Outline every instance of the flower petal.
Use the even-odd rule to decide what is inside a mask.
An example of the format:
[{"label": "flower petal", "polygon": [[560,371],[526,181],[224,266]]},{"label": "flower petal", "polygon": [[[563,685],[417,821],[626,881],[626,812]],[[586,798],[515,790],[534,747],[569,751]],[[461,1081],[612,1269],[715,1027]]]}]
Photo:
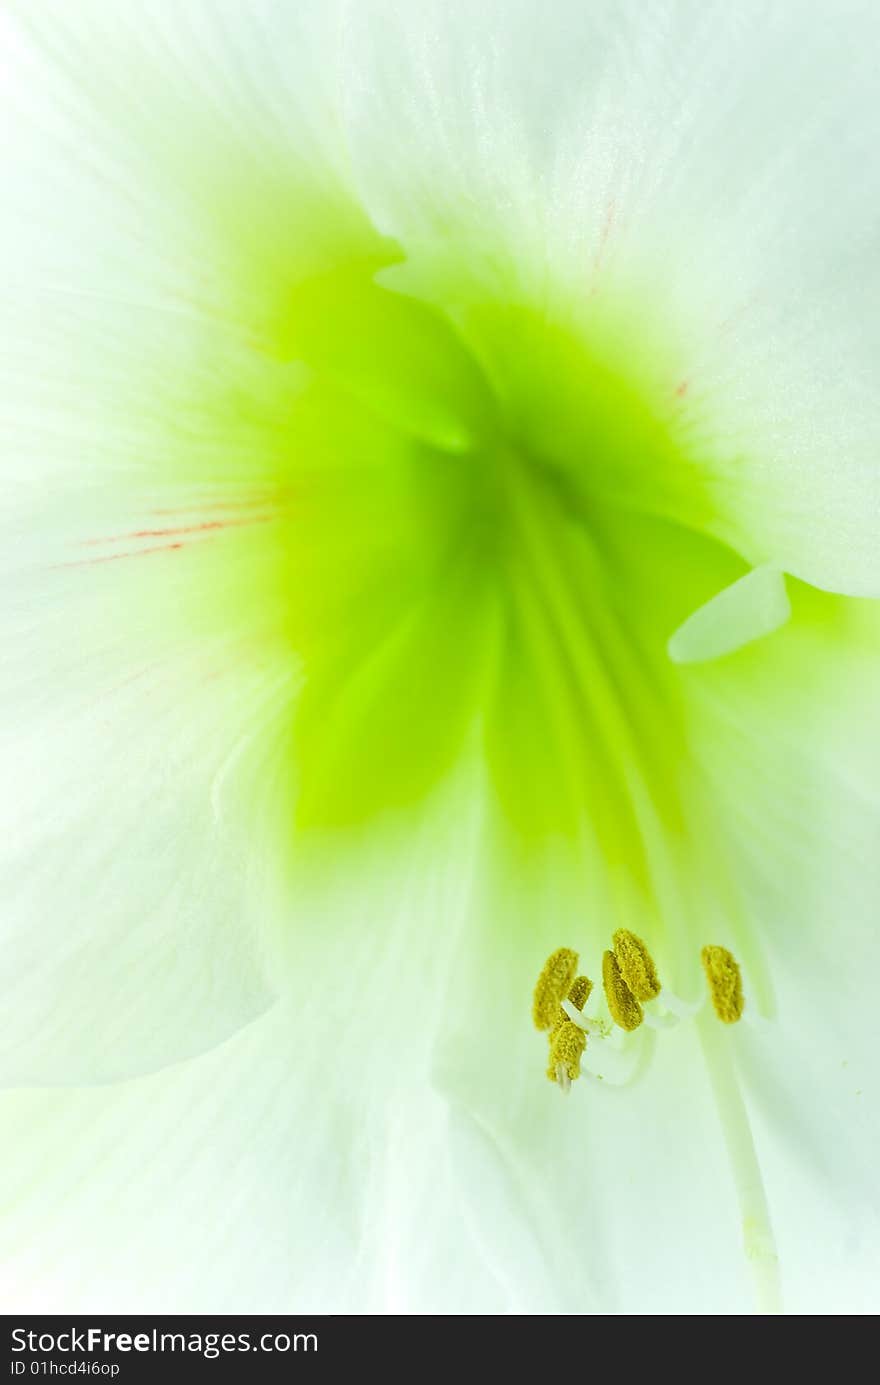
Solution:
[{"label": "flower petal", "polygon": [[[277,752],[301,679],[285,625],[286,542],[282,530],[290,423],[304,375],[285,358],[284,329],[292,291],[339,253],[387,259],[379,239],[345,192],[338,151],[322,120],[309,134],[323,24],[302,14],[286,40],[302,67],[280,66],[262,29],[266,12],[189,6],[173,27],[158,9],[86,2],[75,17],[50,0],[0,16],[4,117],[17,132],[4,150],[3,252],[17,272],[5,295],[0,426],[7,463],[3,502],[3,745],[9,788],[2,805],[6,901],[0,957],[0,1081],[107,1081],[198,1052],[265,1010],[275,990],[261,951],[279,908],[271,860],[253,846],[277,818]],[[303,100],[287,104],[288,82]],[[278,224],[292,227],[280,249]]]},{"label": "flower petal", "polygon": [[[238,351],[216,330],[210,367],[195,367],[187,352],[199,330],[177,336],[160,314],[128,309],[129,331],[115,322],[114,350],[69,354],[109,324],[102,308],[81,314],[75,328],[60,310],[37,353],[34,329],[20,339],[31,387],[4,394],[5,419],[20,467],[3,530],[3,601],[0,625],[7,655],[2,694],[2,741],[8,788],[0,805],[6,893],[0,954],[0,1081],[106,1079],[168,1062],[217,1041],[265,1007],[272,991],[259,956],[264,919],[272,913],[270,874],[252,847],[266,796],[258,784],[244,797],[235,787],[261,763],[266,740],[295,696],[299,678],[272,592],[283,593],[286,556],[273,481],[241,467],[255,436],[247,408],[201,408],[231,369],[241,401],[247,394]],[[185,428],[173,398],[190,390]],[[296,385],[279,366],[285,394]]]},{"label": "flower petal", "polygon": [[870,2],[847,4],[844,16],[813,6],[796,21],[784,7],[685,0],[645,8],[642,4],[555,5],[551,23],[540,6],[454,3],[412,7],[393,0],[356,6],[350,36],[348,118],[355,176],[376,222],[407,249],[407,260],[381,277],[467,314],[475,305],[523,303],[557,324],[602,333],[606,351],[636,373],[658,416],[672,418],[690,450],[696,442],[719,515],[716,531],[754,566],[769,564],[824,588],[858,594],[880,594],[880,471],[876,464],[880,420],[875,385],[880,357],[877,315],[867,308],[878,291],[876,244],[880,175],[874,155],[880,108],[871,55],[876,48],[878,11]]},{"label": "flower petal", "polygon": [[783,574],[773,568],[758,568],[724,589],[708,602],[701,606],[673,633],[668,642],[669,657],[676,663],[691,663],[714,659],[735,651],[744,645],[772,633],[788,620],[791,612]]},{"label": "flower petal", "polygon": [[[288,999],[213,1053],[134,1082],[97,1089],[6,1094],[2,1122],[18,1136],[3,1145],[4,1184],[14,1194],[4,1236],[12,1307],[160,1311],[184,1301],[192,1311],[571,1312],[748,1313],[752,1305],[735,1192],[690,1025],[660,1036],[654,1061],[638,1085],[618,1090],[580,1080],[566,1101],[543,1077],[543,1042],[528,1023],[529,986],[546,950],[594,931],[575,858],[518,860],[488,844],[478,813],[465,823],[461,807],[480,802],[475,784],[462,782],[408,853],[376,838],[328,881],[325,863],[299,897],[303,915],[326,923],[286,939],[299,962]],[[795,744],[753,734],[743,697],[764,701],[767,689],[746,679],[734,704],[719,705],[721,664],[687,669],[705,681],[706,723],[729,725],[728,751],[747,743],[766,765],[773,810],[761,840],[738,819],[744,799],[735,793],[722,821],[752,855],[753,909],[772,913],[770,972],[781,980],[777,1023],[727,1034],[741,1063],[778,1238],[789,1311],[867,1312],[876,1241],[867,1228],[853,1241],[853,1208],[871,1218],[874,1143],[870,1033],[877,930],[849,931],[862,964],[853,970],[836,941],[816,948],[834,884],[815,868],[821,853],[784,827],[811,776],[793,774]],[[850,913],[865,889],[879,807],[852,783],[857,765],[841,752],[839,792],[827,805],[829,820],[863,829],[847,841],[835,903]],[[780,888],[780,862],[798,866],[803,889]],[[772,660],[774,641],[741,650],[735,660]],[[793,631],[809,664],[811,638]],[[390,850],[409,876],[388,869]],[[495,862],[481,881],[474,862]],[[811,1267],[827,1264],[819,1289]]]},{"label": "flower petal", "polygon": [[[877,1142],[878,1087],[874,1017],[880,946],[877,927],[880,754],[876,716],[880,625],[874,603],[846,603],[792,584],[793,620],[774,639],[749,647],[723,666],[709,664],[686,671],[703,703],[701,758],[713,784],[715,812],[730,846],[746,901],[748,930],[761,941],[757,968],[771,983],[763,1005],[773,1022],[742,1025],[741,1061],[755,1116],[771,1206],[774,1210],[785,1285],[793,1312],[869,1313],[877,1273],[877,1204],[872,1152]],[[763,1008],[754,986],[746,1007]],[[817,1253],[824,1268],[815,1275]]]}]

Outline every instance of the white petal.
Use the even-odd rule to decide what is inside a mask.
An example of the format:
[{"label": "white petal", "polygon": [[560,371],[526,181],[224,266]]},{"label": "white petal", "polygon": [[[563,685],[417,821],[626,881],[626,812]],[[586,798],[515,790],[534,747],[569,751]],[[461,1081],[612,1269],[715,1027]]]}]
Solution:
[{"label": "white petal", "polygon": [[307,3],[287,8],[262,0],[243,5],[189,0],[171,12],[166,6],[84,0],[75,13],[57,0],[5,7],[0,33],[8,56],[2,101],[17,138],[3,151],[8,214],[4,219],[2,248],[19,267],[15,289],[45,316],[97,300],[109,307],[155,305],[185,320],[202,311],[219,323],[233,322],[265,346],[288,310],[290,289],[307,273],[331,264],[341,248],[376,239],[346,190],[345,153],[333,111],[335,7]]},{"label": "white petal", "polygon": [[880,107],[874,64],[879,11],[870,3],[847,4],[844,17],[819,5],[792,11],[759,3],[558,4],[550,15],[539,5],[446,3],[412,6],[392,0],[354,6],[348,44],[348,114],[355,175],[375,220],[407,248],[408,261],[382,278],[465,311],[471,304],[497,300],[529,304],[555,320],[589,326],[621,316],[609,344],[702,465],[718,511],[717,532],[755,566],[770,564],[830,590],[880,594],[880,468],[876,465],[880,417],[875,386],[880,360],[876,240],[880,179],[875,153]]},{"label": "white petal", "polygon": [[[213,1053],[135,1082],[95,1089],[6,1094],[2,1099],[4,1185],[12,1192],[3,1236],[9,1308],[75,1311],[200,1311],[749,1313],[753,1303],[738,1208],[710,1092],[690,1025],[660,1036],[654,1065],[632,1090],[575,1083],[567,1100],[543,1077],[545,1040],[528,1026],[529,984],[550,939],[576,941],[578,880],[553,868],[547,876],[499,856],[495,878],[475,883],[473,862],[485,854],[482,836],[463,828],[455,796],[408,855],[409,882],[381,868],[385,850],[375,844],[328,888],[316,880],[325,922],[295,939],[300,966],[289,999]],[[767,1030],[724,1032],[743,1064],[783,1267],[789,1312],[866,1310],[876,1252],[869,1225],[874,1139],[870,1031],[877,938],[866,933],[858,967],[811,943],[786,974],[793,919],[783,921],[783,947],[771,957],[773,977],[781,977],[779,1020]],[[793,903],[826,909],[814,873]],[[782,838],[762,843],[759,864],[777,864]],[[839,1063],[861,1045],[863,1058],[850,1074]],[[832,1003],[815,1011],[816,986]],[[827,1265],[817,1291],[813,1264]]]},{"label": "white petal", "polygon": [[387,871],[386,843],[363,843],[329,885],[319,859],[311,885],[301,874],[297,890],[310,926],[291,920],[276,946],[296,952],[287,996],[265,1015],[208,1054],[134,1081],[89,1088],[4,1093],[0,1098],[3,1167],[10,1199],[4,1200],[2,1244],[4,1303],[22,1310],[39,1305],[75,1310],[190,1311],[412,1311],[430,1300],[438,1311],[468,1311],[472,1293],[502,1308],[505,1297],[450,1213],[458,1204],[445,1164],[444,1106],[427,1083],[432,1042],[447,998],[445,984],[469,899],[477,796],[470,785],[441,806],[401,857],[409,869]]},{"label": "white petal", "polygon": [[[877,1142],[878,1087],[874,1014],[880,939],[877,928],[880,753],[876,716],[880,635],[874,603],[850,604],[795,588],[792,621],[777,637],[745,651],[726,667],[709,664],[687,675],[702,682],[706,722],[700,737],[702,764],[712,780],[716,820],[728,840],[747,903],[746,929],[761,940],[761,966],[772,987],[769,997],[752,992],[752,1010],[764,1003],[776,1018],[765,1027],[740,1026],[742,1063],[757,1124],[771,1208],[779,1208],[776,1221],[784,1284],[793,1312],[869,1313],[878,1267],[876,1230],[878,1211],[873,1151]],[[814,1272],[818,1254],[824,1272]]]},{"label": "white petal", "polygon": [[697,663],[721,657],[773,632],[787,621],[791,613],[783,574],[773,568],[758,568],[723,590],[693,613],[670,637],[668,647],[670,658],[678,664]]},{"label": "white petal", "polygon": [[[213,1045],[266,1008],[274,993],[263,955],[267,928],[279,910],[272,870],[254,844],[265,832],[276,769],[266,749],[296,695],[299,672],[266,590],[283,594],[284,539],[275,520],[265,462],[287,445],[287,410],[301,383],[295,368],[260,355],[289,283],[328,252],[306,217],[292,218],[279,147],[296,149],[297,170],[323,207],[342,199],[337,153],[310,138],[308,107],[320,67],[306,53],[321,37],[302,14],[283,40],[303,60],[299,76],[269,55],[258,7],[228,45],[219,36],[235,15],[192,5],[174,26],[163,8],[85,3],[75,16],[50,2],[1,16],[3,118],[17,133],[4,149],[3,253],[17,268],[4,299],[0,407],[5,474],[2,527],[3,751],[8,786],[0,808],[5,902],[0,953],[0,1082],[75,1082],[143,1071]],[[297,225],[278,260],[277,219]],[[340,234],[359,235],[363,217],[337,216]],[[301,93],[285,134],[287,82]],[[240,174],[238,211],[229,220],[229,185]]]},{"label": "white petal", "polygon": [[4,394],[9,455],[18,463],[3,529],[1,634],[7,651],[2,693],[2,745],[8,784],[0,808],[6,893],[0,954],[0,1081],[79,1081],[144,1070],[214,1043],[264,1008],[272,992],[260,954],[266,919],[275,909],[269,872],[251,846],[271,790],[271,768],[243,802],[232,788],[261,763],[266,739],[294,697],[299,676],[265,586],[283,593],[284,540],[251,462],[259,409],[229,412],[205,404],[235,381],[236,391],[296,393],[289,368],[269,364],[257,373],[232,335],[215,326],[209,351],[204,321],[173,330],[162,312],[90,303],[73,314],[59,308],[49,327],[22,320],[16,348],[28,383]]},{"label": "white petal", "polygon": [[[201,649],[192,661],[147,658],[141,668],[123,663],[116,677],[97,661],[55,665],[55,676],[68,680],[64,695],[29,684],[30,705],[16,699],[2,740],[4,763],[15,789],[2,802],[4,901],[0,966],[0,1082],[104,1080],[155,1066],[214,1044],[266,1007],[272,990],[259,955],[266,914],[273,909],[270,880],[251,850],[246,825],[224,810],[223,780],[236,770],[241,749],[266,716],[266,688],[245,677],[229,678],[204,695],[213,660],[222,680],[233,653],[223,646]],[[67,641],[60,613],[42,627],[45,635],[57,622],[59,642]],[[68,601],[62,609],[69,621],[77,608]]]}]

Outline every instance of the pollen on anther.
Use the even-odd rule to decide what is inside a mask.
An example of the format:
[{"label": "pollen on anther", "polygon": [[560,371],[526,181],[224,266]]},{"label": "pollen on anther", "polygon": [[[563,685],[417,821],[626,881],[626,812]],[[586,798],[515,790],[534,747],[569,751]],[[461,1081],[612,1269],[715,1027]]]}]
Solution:
[{"label": "pollen on anther", "polygon": [[571,1082],[580,1075],[580,1062],[586,1046],[586,1034],[576,1025],[567,1019],[557,1028],[551,1044],[549,1065],[546,1074],[552,1081],[559,1081],[560,1070]]},{"label": "pollen on anther", "polygon": [[581,975],[575,978],[568,992],[567,999],[577,1010],[582,1011],[593,990],[593,983],[588,977]]},{"label": "pollen on anther", "polygon": [[662,990],[654,961],[643,939],[626,929],[619,929],[613,936],[613,951],[620,972],[630,992],[637,1001],[644,1002],[655,999]]},{"label": "pollen on anther", "polygon": [[[579,1011],[582,1011],[593,990],[593,982],[587,977],[582,975],[575,978],[565,998]],[[551,1049],[557,1033],[562,1025],[569,1022],[569,1018],[562,1008],[557,1012],[557,1018],[549,1033],[548,1037]]]},{"label": "pollen on anther", "polygon": [[562,1001],[568,997],[577,973],[578,954],[570,949],[558,948],[546,961],[536,984],[533,999],[532,1014],[536,1028],[543,1030],[551,1029],[557,1022]]},{"label": "pollen on anther", "polygon": [[702,948],[701,959],[707,981],[714,1010],[719,1020],[727,1024],[735,1023],[741,1018],[745,1004],[740,969],[736,960],[728,950],[718,945],[708,945]]},{"label": "pollen on anther", "polygon": [[609,1010],[614,1023],[626,1031],[632,1031],[639,1027],[643,1020],[643,1014],[640,1004],[630,990],[623,976],[614,952],[606,951],[603,956],[603,984]]}]

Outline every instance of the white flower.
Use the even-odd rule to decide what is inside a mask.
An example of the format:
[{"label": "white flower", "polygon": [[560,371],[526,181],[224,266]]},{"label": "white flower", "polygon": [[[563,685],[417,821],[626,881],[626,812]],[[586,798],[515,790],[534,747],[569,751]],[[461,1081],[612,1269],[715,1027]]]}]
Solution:
[{"label": "white flower", "polygon": [[[875,981],[878,971],[880,464],[876,7],[665,3],[320,3],[316,0],[12,0],[1,19],[3,158],[4,698],[3,903],[0,991],[4,1303],[17,1310],[740,1313],[755,1303],[740,1242],[753,1257],[759,1308],[775,1308],[777,1253],[786,1307],[797,1312],[870,1312],[877,1270]],[[584,1069],[606,1079],[555,1091],[527,1012],[533,980],[554,947],[576,947],[594,980],[620,928],[646,939],[664,985],[648,1031],[608,1037],[608,1015],[589,1002]],[[743,966],[743,1022],[722,1026],[706,1004],[701,948],[727,948]]]}]

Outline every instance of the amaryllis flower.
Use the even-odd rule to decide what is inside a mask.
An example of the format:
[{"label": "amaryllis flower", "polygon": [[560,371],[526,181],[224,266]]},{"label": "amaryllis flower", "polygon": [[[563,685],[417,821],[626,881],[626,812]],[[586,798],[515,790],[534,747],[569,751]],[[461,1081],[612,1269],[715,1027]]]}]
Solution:
[{"label": "amaryllis flower", "polygon": [[7,1309],[547,1313],[866,1312],[876,1287],[877,907],[880,896],[880,483],[877,6],[870,4],[327,0],[13,0],[2,12],[4,623],[2,978],[2,1249]]}]

